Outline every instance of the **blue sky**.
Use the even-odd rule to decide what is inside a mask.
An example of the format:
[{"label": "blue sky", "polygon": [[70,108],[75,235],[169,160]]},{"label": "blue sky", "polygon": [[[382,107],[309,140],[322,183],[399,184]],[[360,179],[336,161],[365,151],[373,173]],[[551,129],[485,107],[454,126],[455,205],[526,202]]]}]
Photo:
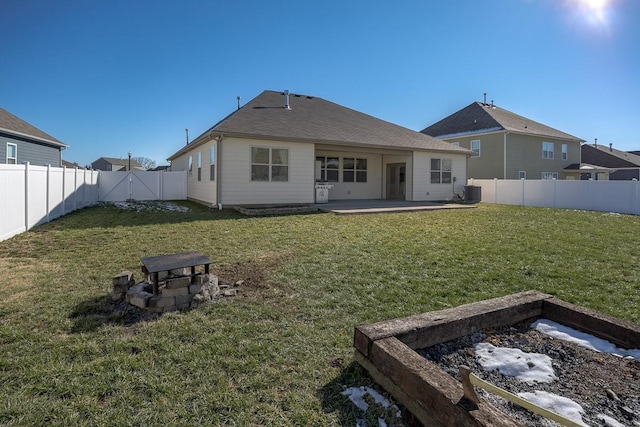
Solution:
[{"label": "blue sky", "polygon": [[192,140],[237,107],[237,95],[243,104],[266,89],[317,96],[417,131],[482,98],[484,93],[499,106],[585,139],[625,150],[640,150],[640,138],[635,131],[640,117],[640,0],[487,0],[407,1],[291,0],[254,1],[72,0],[0,0],[0,106],[71,146],[63,152],[63,159],[85,165],[100,157],[126,157],[128,152],[160,163],[184,145],[186,127]]}]

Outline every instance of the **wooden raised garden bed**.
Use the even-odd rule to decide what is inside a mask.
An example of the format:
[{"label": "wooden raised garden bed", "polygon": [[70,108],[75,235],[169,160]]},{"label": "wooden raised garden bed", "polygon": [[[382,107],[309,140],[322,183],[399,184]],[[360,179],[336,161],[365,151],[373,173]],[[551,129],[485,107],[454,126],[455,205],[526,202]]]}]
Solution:
[{"label": "wooden raised garden bed", "polygon": [[465,336],[483,329],[509,326],[525,320],[548,319],[607,340],[622,348],[640,348],[640,326],[565,302],[550,295],[532,291],[528,291],[503,297],[465,305],[454,308],[356,327],[354,336],[355,358],[372,376],[383,387],[410,411],[422,424],[430,426],[513,426],[521,425],[508,415],[497,409],[483,399],[476,405],[465,398],[462,383],[455,379],[415,351]]}]

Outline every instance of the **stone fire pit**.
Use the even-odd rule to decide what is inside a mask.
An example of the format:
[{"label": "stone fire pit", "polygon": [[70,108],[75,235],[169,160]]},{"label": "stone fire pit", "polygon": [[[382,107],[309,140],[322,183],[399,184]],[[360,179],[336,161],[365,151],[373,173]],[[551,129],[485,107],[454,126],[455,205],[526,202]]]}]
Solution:
[{"label": "stone fire pit", "polygon": [[421,355],[419,351],[470,335],[482,330],[508,327],[522,322],[547,319],[606,340],[622,348],[631,349],[640,348],[640,326],[562,301],[550,295],[529,291],[445,310],[356,327],[354,336],[355,358],[372,376],[383,387],[410,411],[423,425],[436,426],[517,426],[522,424],[483,398],[476,404],[466,398],[461,382]]},{"label": "stone fire pit", "polygon": [[113,278],[113,300],[122,300],[147,311],[158,313],[192,308],[204,302],[211,301],[226,296],[236,296],[237,289],[220,288],[217,275],[210,274],[209,267],[212,261],[197,251],[141,258],[142,265],[141,269],[146,279],[136,284],[133,273],[129,271],[121,272]]}]

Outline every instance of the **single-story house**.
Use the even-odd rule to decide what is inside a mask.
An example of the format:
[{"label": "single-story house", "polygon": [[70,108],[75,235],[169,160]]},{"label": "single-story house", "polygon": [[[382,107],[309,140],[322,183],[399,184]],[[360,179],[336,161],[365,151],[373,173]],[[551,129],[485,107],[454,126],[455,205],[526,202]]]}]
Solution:
[{"label": "single-story house", "polygon": [[5,110],[0,107],[0,163],[7,164],[23,164],[28,162],[33,165],[61,167],[62,157],[62,150],[69,146]]},{"label": "single-story house", "polygon": [[640,155],[620,150],[613,148],[612,144],[606,146],[597,143],[591,144],[583,144],[581,147],[582,165],[586,164],[593,165],[601,170],[593,173],[584,170],[581,175],[581,179],[592,179],[625,180],[640,179]]},{"label": "single-story house", "polygon": [[481,102],[474,102],[462,109],[425,128],[421,132],[473,151],[468,163],[467,174],[469,178],[486,179],[576,179],[576,175],[566,169],[570,164],[581,163],[580,145],[584,140],[526,117],[522,116],[491,103]]},{"label": "single-story house", "polygon": [[144,169],[136,160],[127,158],[123,159],[121,158],[117,158],[101,157],[91,163],[91,168],[95,170],[110,171],[122,171],[135,170],[140,171]]},{"label": "single-story house", "polygon": [[230,206],[272,204],[307,204],[315,202],[316,184],[323,183],[329,185],[329,200],[364,199],[397,199],[415,201],[435,201],[452,199],[456,194],[460,195],[466,182],[466,161],[471,152],[426,135],[313,96],[266,90],[223,119],[168,158],[172,170],[188,170],[188,198],[213,206]]}]

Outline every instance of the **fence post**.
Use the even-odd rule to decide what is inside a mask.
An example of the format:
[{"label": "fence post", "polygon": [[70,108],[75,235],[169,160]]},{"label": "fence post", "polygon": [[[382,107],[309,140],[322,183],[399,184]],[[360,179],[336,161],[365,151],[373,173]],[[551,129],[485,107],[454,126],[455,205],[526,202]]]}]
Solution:
[{"label": "fence post", "polygon": [[522,206],[525,206],[525,179],[523,178],[521,178],[522,186]]},{"label": "fence post", "polygon": [[62,169],[62,211],[61,215],[65,215],[66,213],[66,196],[65,192],[66,188],[66,166],[63,166]]},{"label": "fence post", "polygon": [[553,181],[553,207],[556,208],[557,208],[557,187],[556,189],[557,183],[557,179],[554,178]]},{"label": "fence post", "polygon": [[50,222],[50,188],[51,182],[50,180],[51,166],[50,164],[47,165],[46,190],[46,222]]},{"label": "fence post", "polygon": [[25,187],[24,191],[25,195],[25,216],[24,220],[25,226],[25,230],[29,231],[29,176],[30,162],[26,162],[25,165]]},{"label": "fence post", "polygon": [[494,204],[497,204],[498,202],[498,179],[496,178],[494,178]]}]

